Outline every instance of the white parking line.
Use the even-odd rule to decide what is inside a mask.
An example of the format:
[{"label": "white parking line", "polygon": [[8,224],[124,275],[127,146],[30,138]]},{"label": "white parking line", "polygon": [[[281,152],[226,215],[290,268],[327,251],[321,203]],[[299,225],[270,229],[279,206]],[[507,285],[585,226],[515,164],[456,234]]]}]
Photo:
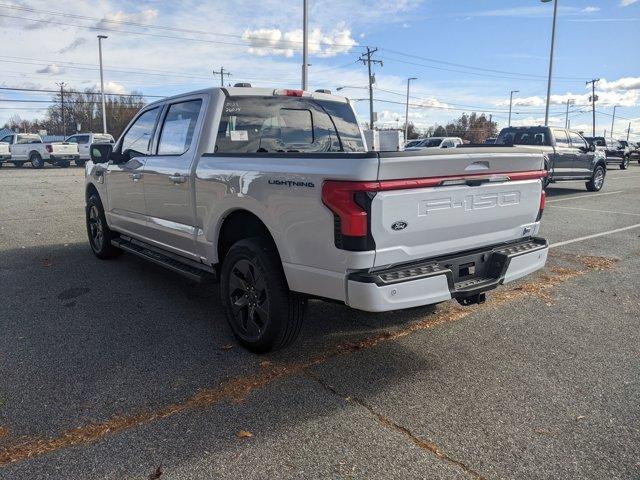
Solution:
[{"label": "white parking line", "polygon": [[622,193],[625,191],[615,191],[613,192],[608,192],[596,194],[583,195],[564,198],[547,200],[546,203],[552,203],[570,200],[585,198],[590,198],[605,195],[609,195]]},{"label": "white parking line", "polygon": [[583,211],[603,213],[618,214],[636,216],[640,216],[640,213],[622,212],[617,211],[601,210],[585,208],[576,207],[562,206],[550,205],[550,208],[557,208],[564,209],[579,210]]},{"label": "white parking line", "polygon": [[573,239],[555,243],[551,244],[548,248],[554,248],[586,240],[599,237],[616,233],[633,229],[640,228],[640,224],[633,225],[617,229],[603,232],[586,236],[580,237]]}]

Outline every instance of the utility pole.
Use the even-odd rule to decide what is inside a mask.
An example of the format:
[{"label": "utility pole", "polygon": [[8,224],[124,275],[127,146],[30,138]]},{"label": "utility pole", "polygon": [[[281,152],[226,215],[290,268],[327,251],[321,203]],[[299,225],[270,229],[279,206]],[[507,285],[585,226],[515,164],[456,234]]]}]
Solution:
[{"label": "utility pole", "polygon": [[628,127],[626,141],[627,139],[627,143],[629,141],[630,131],[631,126],[631,122],[629,122]]},{"label": "utility pole", "polygon": [[565,129],[568,129],[569,121],[568,117],[569,113],[569,106],[574,103],[574,100],[572,99],[567,99],[566,104],[566,110],[565,125]]},{"label": "utility pole", "polygon": [[616,110],[617,106],[615,105],[614,104],[613,110],[612,121],[610,135],[613,140],[614,130],[614,125]]},{"label": "utility pole", "polygon": [[60,86],[61,103],[61,109],[62,129],[63,134],[66,138],[66,118],[64,106],[64,90],[65,82],[58,82],[60,83],[55,83]]},{"label": "utility pole", "polygon": [[225,70],[223,66],[221,66],[221,68],[219,72],[216,72],[215,70],[212,72],[214,76],[216,75],[220,75],[221,79],[221,86],[224,87],[224,78],[225,74],[228,76],[232,76],[232,74],[228,71],[225,72]]},{"label": "utility pole", "polygon": [[99,41],[99,51],[100,73],[101,93],[102,113],[103,133],[107,134],[106,106],[105,101],[103,70],[102,51],[101,44],[102,40],[109,38],[105,35],[98,35],[97,37]]},{"label": "utility pole", "polygon": [[510,128],[511,124],[511,114],[512,110],[513,94],[519,92],[519,90],[512,90],[510,93],[509,113],[508,120],[508,125]]},{"label": "utility pole", "polygon": [[383,66],[383,62],[379,60],[372,60],[371,57],[378,49],[376,48],[372,50],[370,47],[366,47],[367,49],[366,53],[362,54],[358,60],[367,65],[368,69],[369,85],[369,92],[370,114],[370,123],[369,127],[373,130],[374,117],[373,102],[373,87],[374,79],[372,73],[371,64],[380,64],[380,66]]},{"label": "utility pole", "polygon": [[308,84],[308,0],[303,0],[303,49],[302,80],[301,85],[303,90],[307,90]]},{"label": "utility pole", "polygon": [[599,79],[592,79],[591,81],[587,81],[585,85],[591,84],[592,86],[592,94],[589,99],[592,103],[592,136],[595,137],[596,135],[595,130],[596,126],[595,115],[595,103],[598,99],[596,95],[595,94],[595,83],[599,81]]},{"label": "utility pole", "polygon": [[409,96],[410,82],[411,80],[415,80],[418,78],[414,77],[412,77],[407,79],[407,91],[406,100],[405,121],[405,128],[404,137],[405,143],[407,142],[408,138],[408,124],[409,102]]}]

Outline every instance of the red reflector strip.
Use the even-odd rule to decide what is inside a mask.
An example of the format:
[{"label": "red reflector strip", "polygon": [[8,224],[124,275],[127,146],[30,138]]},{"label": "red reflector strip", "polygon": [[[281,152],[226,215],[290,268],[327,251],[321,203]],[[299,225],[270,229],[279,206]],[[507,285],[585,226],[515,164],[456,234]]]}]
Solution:
[{"label": "red reflector strip", "polygon": [[305,91],[301,90],[289,89],[279,89],[281,90],[276,90],[275,89],[274,94],[278,95],[296,97],[303,97]]},{"label": "red reflector strip", "polygon": [[454,176],[447,176],[397,180],[384,180],[379,182],[380,186],[377,190],[382,191],[415,188],[422,188],[438,186],[448,181],[466,181],[481,180],[485,179],[490,182],[493,177],[497,181],[514,181],[538,179],[544,178],[548,175],[546,170],[538,170],[534,171],[512,172],[504,172],[488,174],[482,173]]}]

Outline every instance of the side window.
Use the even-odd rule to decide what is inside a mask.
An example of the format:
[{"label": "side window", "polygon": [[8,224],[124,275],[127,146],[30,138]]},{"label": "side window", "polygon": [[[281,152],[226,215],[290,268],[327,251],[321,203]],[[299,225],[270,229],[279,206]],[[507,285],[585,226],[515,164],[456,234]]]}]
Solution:
[{"label": "side window", "polygon": [[158,149],[158,155],[181,155],[188,151],[191,145],[202,103],[202,100],[198,99],[174,104],[170,105],[168,112],[163,122]]},{"label": "side window", "polygon": [[87,135],[80,135],[76,137],[77,139],[77,143],[80,144],[87,144],[89,141],[89,136]]},{"label": "side window", "polygon": [[578,134],[574,132],[569,132],[569,134],[572,146],[576,148],[587,148],[587,144],[585,140]]},{"label": "side window", "polygon": [[78,141],[76,136],[71,136],[73,137],[69,137],[65,140],[63,141],[70,143],[78,143]]},{"label": "side window", "polygon": [[160,109],[156,107],[141,114],[127,132],[124,137],[122,143],[121,151],[125,158],[131,158],[135,156],[145,156],[149,154],[150,147],[153,131]]},{"label": "side window", "polygon": [[569,141],[566,132],[563,130],[554,130],[554,134],[556,142],[556,146],[561,147],[569,147]]},{"label": "side window", "polygon": [[5,142],[10,144],[12,141],[13,137],[12,135],[8,135],[4,137],[0,140],[0,142]]}]

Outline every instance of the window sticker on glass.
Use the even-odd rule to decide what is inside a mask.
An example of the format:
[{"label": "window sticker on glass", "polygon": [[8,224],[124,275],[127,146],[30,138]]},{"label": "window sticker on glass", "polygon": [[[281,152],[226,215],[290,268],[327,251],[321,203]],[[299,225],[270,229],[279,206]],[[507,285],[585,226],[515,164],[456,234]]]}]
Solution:
[{"label": "window sticker on glass", "polygon": [[230,140],[233,141],[248,141],[248,132],[245,130],[232,130],[230,133]]}]

